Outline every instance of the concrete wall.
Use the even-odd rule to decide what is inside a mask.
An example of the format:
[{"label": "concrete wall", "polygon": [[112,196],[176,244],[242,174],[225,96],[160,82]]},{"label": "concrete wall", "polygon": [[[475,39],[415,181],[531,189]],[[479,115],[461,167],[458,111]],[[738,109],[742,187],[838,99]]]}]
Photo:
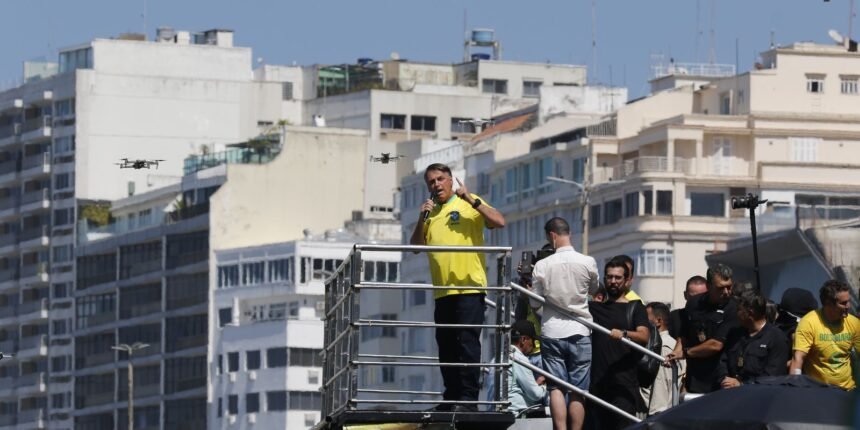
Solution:
[{"label": "concrete wall", "polygon": [[355,178],[364,178],[367,162],[366,133],[354,130],[322,129],[287,126],[286,143],[281,154],[273,161],[264,165],[227,165],[228,181],[211,197],[210,218],[211,223],[210,248],[217,250],[288,241],[302,237],[302,230],[306,228],[319,231],[342,225],[344,220],[350,219],[352,210],[362,210],[365,194],[364,184]]},{"label": "concrete wall", "polygon": [[496,79],[507,80],[507,97],[516,99],[523,98],[523,80],[541,81],[543,86],[554,86],[559,84],[584,86],[586,82],[586,66],[560,65],[527,63],[500,61],[478,61],[478,89],[482,88],[483,79]]},{"label": "concrete wall", "polygon": [[109,40],[97,39],[92,42],[94,69],[100,73],[124,75],[140,75],[157,77],[188,78],[203,80],[249,81],[252,77],[251,66],[252,48],[238,48],[207,45],[186,45],[120,40]]}]

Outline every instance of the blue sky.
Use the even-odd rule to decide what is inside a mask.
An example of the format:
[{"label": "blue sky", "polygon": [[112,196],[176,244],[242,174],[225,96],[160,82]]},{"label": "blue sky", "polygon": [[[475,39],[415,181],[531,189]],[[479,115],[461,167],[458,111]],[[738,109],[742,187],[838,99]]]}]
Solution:
[{"label": "blue sky", "polygon": [[646,94],[652,54],[667,54],[680,62],[697,60],[697,2],[700,16],[699,61],[708,61],[712,2],[717,62],[734,64],[737,57],[741,72],[750,68],[757,53],[768,48],[772,30],[779,45],[803,40],[831,43],[826,31],[831,28],[847,33],[849,0],[647,0],[595,0],[597,20],[597,74],[593,73],[591,42],[591,0],[546,1],[470,0],[376,0],[350,1],[306,0],[20,0],[4,1],[0,21],[0,53],[0,87],[21,76],[22,61],[46,56],[56,61],[56,49],[100,38],[143,29],[142,11],[147,4],[147,23],[150,38],[159,25],[195,31],[218,27],[234,29],[237,45],[253,47],[255,57],[271,64],[349,63],[359,57],[386,58],[395,50],[402,58],[438,62],[455,62],[462,58],[464,9],[467,13],[469,27],[493,27],[502,43],[504,59],[589,65],[592,81],[628,86],[632,97]]}]

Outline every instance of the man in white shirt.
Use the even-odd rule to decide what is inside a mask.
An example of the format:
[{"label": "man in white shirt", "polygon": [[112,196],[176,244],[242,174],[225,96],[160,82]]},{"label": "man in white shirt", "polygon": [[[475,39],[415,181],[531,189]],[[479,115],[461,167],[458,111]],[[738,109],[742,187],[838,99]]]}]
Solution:
[{"label": "man in white shirt", "polygon": [[[595,259],[575,251],[571,245],[569,224],[563,219],[555,216],[545,224],[546,238],[555,250],[554,254],[536,263],[533,272],[533,284],[535,293],[544,297],[547,302],[565,309],[584,320],[592,321],[588,306],[588,292],[598,287],[599,275]],[[583,390],[588,390],[590,379],[591,355],[591,330],[553,307],[545,306],[541,326],[541,353],[544,369],[554,376]],[[564,390],[547,380],[550,393],[550,407],[554,430],[581,430],[584,421],[585,411],[582,397],[575,393],[569,393],[566,405]],[[533,300],[532,307],[539,307],[540,303]]]},{"label": "man in white shirt", "polygon": [[[651,387],[645,388],[640,388],[645,404],[648,405],[648,415],[654,415],[671,407],[673,383],[672,378],[672,371],[670,367],[661,366]],[[662,342],[661,355],[665,356],[672,352],[676,344],[676,340],[669,333],[670,310],[666,304],[658,302],[651,302],[646,307],[648,319],[659,331]],[[682,377],[684,372],[685,362],[681,360],[676,362],[679,375],[676,388],[680,390]]]}]

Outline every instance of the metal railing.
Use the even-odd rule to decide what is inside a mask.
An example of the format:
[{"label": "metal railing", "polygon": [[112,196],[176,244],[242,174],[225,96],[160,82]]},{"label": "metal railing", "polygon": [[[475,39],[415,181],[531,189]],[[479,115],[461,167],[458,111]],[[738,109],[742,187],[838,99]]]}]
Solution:
[{"label": "metal railing", "polygon": [[[476,247],[458,246],[374,245],[356,244],[348,257],[325,282],[325,325],[323,357],[322,412],[323,423],[337,421],[344,412],[357,410],[361,404],[380,409],[393,405],[454,404],[489,405],[496,411],[505,412],[508,406],[506,372],[496,372],[495,389],[491,400],[482,401],[424,400],[409,399],[404,396],[441,396],[440,392],[408,390],[372,389],[360,387],[359,368],[381,366],[507,368],[511,366],[508,353],[512,310],[511,289],[508,285],[511,262],[511,248],[487,246]],[[498,284],[489,287],[469,286],[448,287],[426,284],[387,282],[362,282],[362,271],[364,266],[362,256],[365,251],[375,252],[412,252],[417,253],[442,252],[496,254],[498,271]],[[361,294],[367,290],[444,290],[480,290],[494,295],[497,306],[495,321],[487,324],[439,324],[432,322],[366,319],[360,315]],[[361,327],[397,327],[415,330],[445,327],[472,328],[486,328],[493,330],[492,361],[475,363],[440,363],[437,357],[359,353]],[[364,394],[394,395],[399,397],[392,399],[368,399]],[[437,413],[426,410],[426,414]]]},{"label": "metal railing", "polygon": [[[527,296],[531,299],[540,302],[545,306],[549,306],[581,324],[593,330],[598,331],[606,335],[610,335],[611,330],[589,320],[582,319],[565,308],[548,302],[541,296],[515,283],[511,282],[511,287],[518,292]],[[622,338],[620,341],[635,350],[645,355],[664,362],[664,357],[642,346],[628,338]],[[637,418],[633,417],[596,397],[573,386],[569,386],[568,389],[572,389],[582,395],[616,412],[621,412],[627,419],[632,419],[636,422],[641,421]],[[679,401],[678,382],[679,377],[677,364],[674,362],[670,362],[672,371],[672,393],[671,397],[673,406],[678,405]],[[549,379],[551,375],[541,371],[537,371]],[[535,371],[536,367],[531,370]]]},{"label": "metal railing", "polygon": [[44,153],[28,156],[23,159],[22,170],[25,170],[37,167],[42,167],[51,164],[51,156],[50,152],[44,152]]}]

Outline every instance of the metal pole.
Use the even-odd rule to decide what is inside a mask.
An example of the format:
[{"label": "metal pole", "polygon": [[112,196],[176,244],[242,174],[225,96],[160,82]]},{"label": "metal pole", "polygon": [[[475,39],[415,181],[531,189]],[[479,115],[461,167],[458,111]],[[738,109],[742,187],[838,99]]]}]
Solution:
[{"label": "metal pole", "polygon": [[641,422],[641,420],[621,409],[587,392],[560,379],[533,365],[528,361],[519,359],[515,357],[511,357],[511,360],[515,363],[519,364],[541,375],[569,391],[572,391],[595,402],[599,405],[612,411],[636,423]]},{"label": "metal pole", "polygon": [[128,354],[129,354],[128,361],[128,397],[128,430],[133,430],[134,426],[133,399],[133,389],[134,385],[133,374],[133,366],[132,361],[133,353],[133,349],[129,347]]},{"label": "metal pole", "polygon": [[754,259],[754,271],[756,279],[756,286],[758,291],[761,292],[761,287],[760,274],[758,253],[757,244],[757,235],[755,213],[755,208],[758,206],[754,206],[749,208],[751,228]]}]

